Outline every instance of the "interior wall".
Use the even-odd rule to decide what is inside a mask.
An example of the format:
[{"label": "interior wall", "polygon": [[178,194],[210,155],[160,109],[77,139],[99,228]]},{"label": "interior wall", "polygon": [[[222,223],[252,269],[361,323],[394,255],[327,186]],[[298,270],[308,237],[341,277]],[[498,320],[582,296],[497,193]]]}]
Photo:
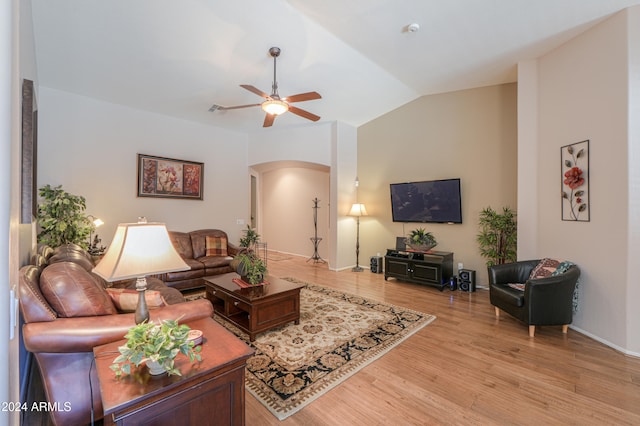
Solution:
[{"label": "interior wall", "polygon": [[[538,241],[539,255],[565,258],[578,264],[581,268],[579,309],[574,318],[573,326],[620,349],[640,353],[638,338],[630,339],[629,334],[638,335],[638,316],[627,309],[628,286],[637,287],[635,260],[629,257],[630,252],[637,253],[637,236],[634,241],[628,231],[637,228],[640,216],[631,217],[628,194],[637,194],[638,188],[629,186],[630,166],[628,160],[630,151],[629,128],[629,69],[627,45],[629,40],[627,12],[623,11],[540,58],[538,69],[539,98],[538,179]],[[590,139],[590,222],[561,221],[561,206],[560,147]]]},{"label": "interior wall", "polygon": [[[367,265],[369,257],[395,247],[396,236],[405,236],[412,230],[422,226],[433,233],[439,243],[435,250],[454,252],[454,265],[461,261],[465,268],[475,270],[479,285],[487,285],[486,260],[480,256],[476,241],[478,216],[481,210],[489,206],[500,211],[506,206],[516,209],[517,167],[516,84],[505,84],[422,97],[358,128],[358,154],[359,200],[366,205],[369,216],[362,219],[360,225],[361,263]],[[389,184],[392,183],[461,177],[462,214],[463,224],[442,224],[396,223],[392,222]]]},{"label": "interior wall", "polygon": [[[137,221],[138,216],[146,216],[149,221],[164,222],[170,230],[187,231],[204,228],[216,228],[224,230],[232,241],[238,241],[245,226],[239,219],[249,224],[249,180],[247,160],[247,136],[213,127],[159,115],[47,88],[40,88],[40,119],[38,185],[63,185],[64,190],[86,197],[87,213],[101,218],[106,224],[97,230],[105,245],[109,243],[118,223]],[[137,197],[137,153],[204,163],[204,200],[193,200]]]},{"label": "interior wall", "polygon": [[[357,132],[354,127],[338,122],[314,124],[286,130],[266,129],[249,135],[249,163],[251,167],[269,163],[288,161],[304,162],[329,167],[329,227],[327,231],[327,258],[329,269],[342,269],[351,264],[352,243],[355,239],[355,227],[346,215],[348,211],[347,204],[352,202],[352,189],[351,182],[355,180],[357,164]],[[307,216],[303,215],[300,220],[289,225],[292,227],[303,226]]]},{"label": "interior wall", "polygon": [[267,241],[269,249],[303,256],[310,258],[314,254],[313,243],[310,239],[314,235],[313,199],[319,199],[317,214],[318,236],[323,239],[318,246],[318,252],[321,258],[326,260],[328,255],[327,237],[329,230],[329,167],[322,169],[287,167],[274,169],[261,174],[262,200],[261,218],[262,228],[262,241]]},{"label": "interior wall", "polygon": [[637,308],[636,300],[640,300],[640,284],[635,278],[637,274],[637,266],[633,260],[640,258],[640,205],[640,170],[637,166],[640,162],[640,109],[640,7],[628,8],[628,33],[627,37],[628,43],[627,50],[629,57],[629,114],[629,156],[628,160],[629,174],[629,224],[628,235],[629,241],[628,245],[629,249],[627,267],[627,286],[626,309],[628,314],[627,347],[632,349],[636,354],[640,354],[640,333],[635,325],[640,323],[640,312]]}]

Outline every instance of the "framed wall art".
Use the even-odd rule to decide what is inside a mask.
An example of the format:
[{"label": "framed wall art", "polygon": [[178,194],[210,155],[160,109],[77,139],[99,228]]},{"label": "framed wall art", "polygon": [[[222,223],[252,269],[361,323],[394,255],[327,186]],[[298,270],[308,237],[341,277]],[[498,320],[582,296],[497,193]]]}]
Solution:
[{"label": "framed wall art", "polygon": [[30,80],[24,79],[22,89],[22,153],[21,176],[21,223],[25,224],[32,223],[36,216],[38,208],[37,203],[38,190],[37,189],[37,138],[38,114],[35,96],[34,83]]},{"label": "framed wall art", "polygon": [[192,199],[203,200],[203,183],[204,163],[189,161],[153,156],[142,154],[137,154],[138,180],[138,188],[137,193],[138,197],[156,197],[169,198]]},{"label": "framed wall art", "polygon": [[561,147],[561,183],[562,221],[581,221],[586,222],[590,221],[589,171],[589,140],[583,141]]}]

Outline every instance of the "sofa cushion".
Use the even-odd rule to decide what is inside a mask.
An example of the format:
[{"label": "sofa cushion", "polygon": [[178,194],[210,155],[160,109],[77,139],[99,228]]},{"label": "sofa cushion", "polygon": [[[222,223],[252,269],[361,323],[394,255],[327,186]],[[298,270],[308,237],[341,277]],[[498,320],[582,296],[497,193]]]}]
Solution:
[{"label": "sofa cushion", "polygon": [[224,257],[220,256],[206,256],[196,259],[196,260],[200,262],[204,265],[206,269],[223,267],[231,265],[233,258],[229,256]]},{"label": "sofa cushion", "polygon": [[553,275],[562,262],[563,261],[549,258],[544,258],[537,264],[531,272],[529,280],[549,277]]},{"label": "sofa cushion", "polygon": [[524,306],[524,292],[520,290],[512,288],[507,285],[493,285],[491,288],[491,298],[496,300],[501,301],[514,306],[520,307]]},{"label": "sofa cushion", "polygon": [[206,237],[224,237],[228,240],[228,236],[224,231],[216,229],[203,229],[190,232],[191,241],[193,252],[193,258],[197,259],[206,256]]},{"label": "sofa cushion", "polygon": [[205,239],[206,245],[206,249],[205,254],[207,257],[212,256],[220,256],[224,257],[228,256],[227,247],[227,237],[206,236]]},{"label": "sofa cushion", "polygon": [[[105,290],[110,297],[115,307],[121,312],[134,312],[138,303],[139,293],[137,290],[121,288],[109,288]],[[147,290],[145,293],[145,299],[148,309],[154,309],[165,306],[167,304],[159,291]]]},{"label": "sofa cushion", "polygon": [[59,317],[75,317],[109,315],[116,314],[117,310],[103,287],[97,282],[93,276],[82,267],[72,262],[60,262],[48,266],[43,271],[40,278],[40,286],[42,293],[49,304],[56,312]]},{"label": "sofa cushion", "polygon": [[176,231],[169,231],[169,235],[173,245],[176,250],[180,256],[184,259],[190,259],[194,258],[192,244],[190,234]]}]

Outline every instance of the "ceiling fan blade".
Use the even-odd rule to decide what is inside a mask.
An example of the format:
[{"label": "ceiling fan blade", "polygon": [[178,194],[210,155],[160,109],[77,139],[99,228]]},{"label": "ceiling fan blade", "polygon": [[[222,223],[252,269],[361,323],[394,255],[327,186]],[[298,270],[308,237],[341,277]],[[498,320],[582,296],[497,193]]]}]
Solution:
[{"label": "ceiling fan blade", "polygon": [[312,121],[316,121],[320,120],[321,117],[304,110],[293,106],[289,106],[289,112],[310,120]]},{"label": "ceiling fan blade", "polygon": [[270,96],[258,89],[251,85],[241,85],[239,86],[247,90],[264,98],[269,99],[270,99]]},{"label": "ceiling fan blade", "polygon": [[265,121],[264,119],[263,127],[270,127],[272,126],[276,116],[275,114],[271,114],[267,113],[265,116]]},{"label": "ceiling fan blade", "polygon": [[297,102],[319,99],[322,98],[320,94],[314,91],[315,92],[310,92],[298,94],[286,97],[285,100],[290,103]]},{"label": "ceiling fan blade", "polygon": [[238,109],[250,107],[259,106],[262,104],[258,103],[256,104],[251,104],[235,106],[229,107],[219,106],[215,109],[218,110],[222,110],[220,111],[229,110]]}]

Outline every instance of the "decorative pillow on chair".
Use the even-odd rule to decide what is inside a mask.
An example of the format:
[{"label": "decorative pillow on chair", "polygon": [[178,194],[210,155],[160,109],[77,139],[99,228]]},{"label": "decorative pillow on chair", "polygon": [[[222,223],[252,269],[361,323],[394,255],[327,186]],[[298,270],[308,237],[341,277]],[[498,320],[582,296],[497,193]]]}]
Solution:
[{"label": "decorative pillow on chair", "polygon": [[[138,291],[136,290],[119,288],[107,288],[106,291],[111,298],[116,308],[121,312],[134,312],[136,308],[138,300]],[[162,307],[167,304],[159,291],[147,290],[145,293],[145,299],[149,310]]]},{"label": "decorative pillow on chair", "polygon": [[206,244],[206,249],[205,256],[221,256],[225,257],[228,256],[227,247],[227,237],[220,237],[206,236],[205,242]]},{"label": "decorative pillow on chair", "polygon": [[536,266],[532,271],[528,279],[536,279],[549,277],[553,275],[563,261],[549,258],[543,258]]}]

